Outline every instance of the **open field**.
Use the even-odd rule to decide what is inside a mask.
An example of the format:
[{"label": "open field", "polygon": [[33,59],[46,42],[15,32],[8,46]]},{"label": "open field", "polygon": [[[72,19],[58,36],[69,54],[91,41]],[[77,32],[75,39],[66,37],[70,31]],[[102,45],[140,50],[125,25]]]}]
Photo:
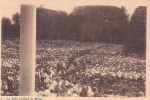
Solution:
[{"label": "open field", "polygon": [[[145,96],[145,91],[146,63],[144,57],[139,57],[133,54],[130,56],[126,56],[122,54],[123,49],[123,45],[118,45],[95,43],[96,44],[84,42],[86,43],[67,41],[59,41],[52,40],[54,41],[43,40],[45,41],[37,41],[36,70],[36,88],[35,86],[36,95],[41,96],[86,96],[105,97],[109,96],[130,97],[138,97]],[[6,40],[2,42],[2,95],[18,95],[19,65],[19,40]]]}]

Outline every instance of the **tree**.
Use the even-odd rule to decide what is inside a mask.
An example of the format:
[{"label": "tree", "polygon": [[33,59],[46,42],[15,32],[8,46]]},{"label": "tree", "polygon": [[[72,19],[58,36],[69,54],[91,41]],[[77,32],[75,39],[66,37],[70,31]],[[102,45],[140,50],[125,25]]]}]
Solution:
[{"label": "tree", "polygon": [[8,18],[3,17],[2,20],[2,37],[3,39],[7,38],[11,35],[11,31],[12,27],[11,24],[12,24],[10,19]]},{"label": "tree", "polygon": [[20,25],[20,14],[18,12],[16,13],[12,16],[12,21],[14,25]]},{"label": "tree", "polygon": [[[121,7],[121,14],[119,15],[120,16],[120,23],[118,27],[118,31],[119,31],[118,33],[120,34],[116,34],[117,38],[120,39],[118,40],[121,44],[123,44],[124,46],[125,42],[126,42],[126,39],[128,39],[126,38],[128,33],[129,32],[128,27],[129,27],[129,14],[127,13],[127,9],[123,6]],[[120,41],[119,40],[120,40]]]},{"label": "tree", "polygon": [[96,41],[108,43],[120,43],[120,44],[124,42],[124,36],[126,33],[127,28],[128,24],[128,17],[129,17],[126,11],[126,8],[124,7],[119,8],[114,6],[78,6],[80,7],[76,7],[70,15],[71,17],[71,28],[72,32],[76,32],[78,37],[79,37],[79,40],[86,41],[91,41],[95,42]]},{"label": "tree", "polygon": [[15,13],[12,17],[12,23],[13,21],[12,28],[12,35],[13,33],[12,37],[17,38],[21,37],[20,36],[20,14],[19,13]]},{"label": "tree", "polygon": [[129,26],[129,33],[127,38],[128,38],[127,42],[126,43],[126,48],[128,51],[137,53],[141,55],[141,54],[144,55],[145,55],[146,49],[146,7],[142,6],[138,6],[140,7],[136,8],[132,16],[131,17],[131,18]]},{"label": "tree", "polygon": [[[60,39],[79,41],[89,41],[95,43],[95,42],[112,43],[116,43],[123,44],[126,39],[128,31],[129,17],[128,15],[125,7],[121,7],[121,8],[113,6],[81,6],[75,7],[72,13],[68,15],[66,12],[53,10],[47,9],[42,6],[38,8],[37,7],[36,24],[37,36],[37,40],[40,39],[44,39],[55,40],[59,38]],[[20,24],[19,20],[20,18],[20,14],[18,13],[13,14],[12,23],[13,21],[11,33],[14,35],[10,37],[18,37],[20,32]]]},{"label": "tree", "polygon": [[57,11],[48,9],[42,7],[38,7],[40,8],[37,8],[37,22],[36,20],[37,24],[37,39],[58,39],[58,34],[56,33],[60,33],[60,38],[63,38],[63,36],[66,36],[66,33],[68,29],[67,28],[67,20],[68,16],[66,12],[61,11]]},{"label": "tree", "polygon": [[2,38],[5,38],[3,39],[8,38],[19,38],[20,36],[20,21],[19,23],[20,18],[20,14],[19,13],[15,13],[12,18],[12,20],[8,19],[10,18],[4,18],[3,16],[2,21]]}]

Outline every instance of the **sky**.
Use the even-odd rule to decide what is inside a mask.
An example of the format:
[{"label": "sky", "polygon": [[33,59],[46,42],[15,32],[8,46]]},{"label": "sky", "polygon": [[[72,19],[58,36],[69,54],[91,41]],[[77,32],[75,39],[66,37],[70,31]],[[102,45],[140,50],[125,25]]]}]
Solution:
[{"label": "sky", "polygon": [[0,10],[2,17],[5,17],[12,18],[12,15],[17,12],[20,12],[20,5],[23,4],[33,4],[37,6],[35,7],[38,7],[42,5],[43,5],[44,8],[56,10],[61,10],[67,12],[68,14],[72,12],[73,8],[77,6],[90,5],[97,5],[102,6],[100,5],[111,6],[115,6],[119,7],[124,6],[126,7],[129,14],[131,15],[137,7],[143,5],[147,5],[147,0],[138,0],[138,3],[137,0],[131,0],[133,1],[129,0],[3,0],[5,1],[0,1]]}]

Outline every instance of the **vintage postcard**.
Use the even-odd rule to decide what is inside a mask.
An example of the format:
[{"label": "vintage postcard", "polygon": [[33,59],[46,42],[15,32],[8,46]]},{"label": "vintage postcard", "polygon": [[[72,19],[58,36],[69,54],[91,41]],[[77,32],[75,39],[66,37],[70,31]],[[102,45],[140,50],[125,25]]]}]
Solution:
[{"label": "vintage postcard", "polygon": [[150,19],[149,21],[150,0],[80,0],[33,0],[29,1],[25,0],[7,0],[5,1],[0,1],[0,17],[1,27],[0,31],[1,35],[1,65],[0,69],[1,71],[0,85],[1,91],[1,100],[32,100],[65,99],[127,99],[146,100],[150,99],[150,70],[149,55],[150,41],[148,38],[150,35],[149,25]]}]

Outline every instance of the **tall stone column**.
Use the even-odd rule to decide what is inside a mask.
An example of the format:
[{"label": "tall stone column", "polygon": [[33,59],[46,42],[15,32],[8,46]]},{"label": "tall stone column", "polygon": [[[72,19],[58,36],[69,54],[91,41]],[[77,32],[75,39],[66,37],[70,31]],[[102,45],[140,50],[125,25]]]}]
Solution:
[{"label": "tall stone column", "polygon": [[21,12],[20,29],[20,76],[19,91],[19,95],[22,96],[34,96],[35,86],[35,74],[36,56],[36,7],[33,5],[21,5]]}]

